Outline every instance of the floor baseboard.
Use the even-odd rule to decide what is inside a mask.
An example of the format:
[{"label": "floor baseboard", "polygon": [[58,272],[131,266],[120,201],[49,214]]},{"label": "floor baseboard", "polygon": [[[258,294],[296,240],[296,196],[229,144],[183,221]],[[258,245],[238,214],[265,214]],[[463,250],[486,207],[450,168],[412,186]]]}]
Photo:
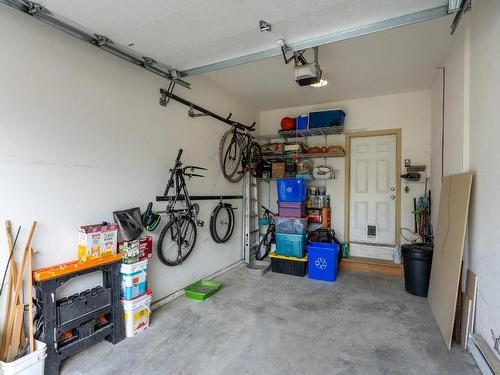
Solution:
[{"label": "floor baseboard", "polygon": [[[179,297],[185,294],[183,289],[180,289],[152,303],[151,308],[153,311],[164,306],[165,305]],[[213,273],[200,278],[201,279],[211,279],[236,267],[245,262],[243,259],[225,267],[222,269]]]},{"label": "floor baseboard", "polygon": [[500,375],[500,361],[492,351],[481,335],[476,334],[472,334],[468,341],[468,347],[475,361],[483,375]]}]

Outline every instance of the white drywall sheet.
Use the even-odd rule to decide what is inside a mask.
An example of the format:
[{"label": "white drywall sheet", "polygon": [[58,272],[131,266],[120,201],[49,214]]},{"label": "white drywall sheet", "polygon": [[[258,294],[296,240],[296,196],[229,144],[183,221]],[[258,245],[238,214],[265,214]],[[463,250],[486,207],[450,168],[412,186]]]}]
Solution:
[{"label": "white drywall sheet", "polygon": [[470,194],[473,174],[469,172],[445,177],[442,185],[437,227],[435,233],[435,243],[429,288],[428,300],[432,311],[448,348],[451,348],[452,337],[457,301],[457,293],[459,286],[460,276],[469,206]]}]

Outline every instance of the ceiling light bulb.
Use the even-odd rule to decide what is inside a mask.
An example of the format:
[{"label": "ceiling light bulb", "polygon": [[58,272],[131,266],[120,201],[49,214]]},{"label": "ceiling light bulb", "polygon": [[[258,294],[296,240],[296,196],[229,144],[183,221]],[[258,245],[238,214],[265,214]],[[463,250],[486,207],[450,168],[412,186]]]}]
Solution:
[{"label": "ceiling light bulb", "polygon": [[328,83],[328,81],[323,79],[321,79],[320,82],[313,84],[310,85],[311,87],[318,88],[326,86]]}]

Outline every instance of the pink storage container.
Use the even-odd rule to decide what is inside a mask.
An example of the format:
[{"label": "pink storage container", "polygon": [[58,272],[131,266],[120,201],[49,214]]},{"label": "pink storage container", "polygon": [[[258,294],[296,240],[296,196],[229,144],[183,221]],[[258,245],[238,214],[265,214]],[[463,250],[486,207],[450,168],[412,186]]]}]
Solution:
[{"label": "pink storage container", "polygon": [[305,217],[305,202],[288,202],[278,201],[278,206],[279,216],[284,217],[288,217],[301,218]]}]

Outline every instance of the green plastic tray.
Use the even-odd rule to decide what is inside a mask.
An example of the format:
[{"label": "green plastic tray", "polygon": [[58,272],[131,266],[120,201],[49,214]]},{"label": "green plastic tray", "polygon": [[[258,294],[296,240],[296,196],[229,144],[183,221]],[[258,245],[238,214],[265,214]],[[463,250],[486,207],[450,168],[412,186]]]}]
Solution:
[{"label": "green plastic tray", "polygon": [[184,288],[184,292],[188,298],[196,300],[204,300],[208,298],[214,294],[220,289],[222,285],[219,281],[213,280],[201,280],[188,286]]}]

